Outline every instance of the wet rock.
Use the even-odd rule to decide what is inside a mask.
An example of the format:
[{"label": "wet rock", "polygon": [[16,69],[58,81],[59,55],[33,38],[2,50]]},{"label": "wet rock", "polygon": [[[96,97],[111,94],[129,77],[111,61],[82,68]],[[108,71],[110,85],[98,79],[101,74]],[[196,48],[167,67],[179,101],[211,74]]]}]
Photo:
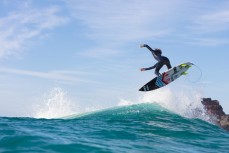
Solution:
[{"label": "wet rock", "polygon": [[207,114],[213,119],[213,123],[214,122],[218,125],[224,129],[229,131],[229,115],[226,115],[224,111],[223,110],[223,109],[218,100],[213,100],[210,98],[203,98],[202,101],[201,101],[204,106],[205,109]]},{"label": "wet rock", "polygon": [[221,127],[229,131],[229,115],[223,115],[225,116],[221,116],[220,123]]}]

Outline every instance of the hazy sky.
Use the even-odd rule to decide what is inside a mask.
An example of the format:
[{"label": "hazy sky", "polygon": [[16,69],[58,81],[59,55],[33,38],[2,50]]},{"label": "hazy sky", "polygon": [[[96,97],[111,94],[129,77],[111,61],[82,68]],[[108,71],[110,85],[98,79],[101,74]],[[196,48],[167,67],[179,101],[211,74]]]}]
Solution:
[{"label": "hazy sky", "polygon": [[197,65],[201,70],[194,66],[188,78],[183,77],[167,87],[175,93],[186,90],[187,93],[195,91],[213,99],[219,99],[225,110],[229,114],[229,84],[228,79],[229,71],[228,67],[229,63],[229,2],[224,0],[160,0],[105,0],[16,0],[0,0],[0,100],[0,116],[28,116],[44,95],[53,89],[58,88],[68,93],[67,98],[75,104],[85,107],[111,107],[116,105],[120,99],[135,100],[144,93],[137,92],[139,88],[155,76],[154,71],[140,72],[139,68],[152,66],[156,62],[148,50],[144,48],[139,48],[139,44],[146,43],[153,48],[161,48],[164,55],[170,58],[172,66],[188,61]]}]

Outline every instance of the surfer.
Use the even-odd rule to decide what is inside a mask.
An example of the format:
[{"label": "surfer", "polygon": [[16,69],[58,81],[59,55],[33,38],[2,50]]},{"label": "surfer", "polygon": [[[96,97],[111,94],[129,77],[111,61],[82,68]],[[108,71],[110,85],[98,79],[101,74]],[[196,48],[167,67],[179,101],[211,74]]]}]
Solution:
[{"label": "surfer", "polygon": [[162,56],[162,52],[161,49],[157,48],[154,49],[154,50],[146,44],[144,44],[140,45],[141,48],[145,47],[150,50],[154,57],[158,62],[153,66],[148,68],[142,68],[139,70],[143,71],[150,70],[155,68],[155,73],[157,76],[162,75],[159,73],[160,69],[164,66],[162,65],[166,65],[169,70],[171,67],[171,66],[170,62],[168,58],[164,56]]}]

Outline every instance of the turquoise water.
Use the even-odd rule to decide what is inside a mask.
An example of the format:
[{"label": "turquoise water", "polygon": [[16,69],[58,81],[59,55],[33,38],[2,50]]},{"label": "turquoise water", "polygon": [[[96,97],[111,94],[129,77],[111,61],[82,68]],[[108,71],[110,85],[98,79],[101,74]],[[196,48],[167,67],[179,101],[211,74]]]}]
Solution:
[{"label": "turquoise water", "polygon": [[156,104],[137,104],[139,105],[134,105],[115,108],[87,114],[71,116],[64,119],[46,119],[24,118],[14,118],[0,117],[0,153],[16,153],[20,152],[43,153],[41,152],[53,153],[57,152],[61,153],[92,152],[115,152],[119,153],[124,152],[151,152],[162,153],[166,152],[181,153],[223,153],[229,152],[229,132],[223,130],[205,121],[198,119],[185,118],[169,111]]}]

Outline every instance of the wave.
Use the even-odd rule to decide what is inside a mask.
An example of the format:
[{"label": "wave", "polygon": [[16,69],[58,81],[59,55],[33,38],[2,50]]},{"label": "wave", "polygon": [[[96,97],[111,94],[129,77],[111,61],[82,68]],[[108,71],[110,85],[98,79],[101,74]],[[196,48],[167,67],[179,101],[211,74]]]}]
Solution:
[{"label": "wave", "polygon": [[157,103],[164,108],[168,109],[177,114],[188,117],[194,117],[193,112],[196,113],[192,110],[200,109],[203,113],[203,107],[200,102],[201,96],[198,91],[192,90],[188,89],[183,91],[173,91],[168,88],[164,88],[164,89],[152,92],[137,95],[138,99],[127,100],[120,98],[116,105],[114,103],[109,106],[106,104],[110,102],[90,102],[94,104],[88,107],[84,105],[83,102],[73,101],[68,97],[67,93],[60,88],[54,88],[54,89],[45,94],[40,101],[34,106],[33,111],[32,117],[37,118],[48,118],[46,119],[55,118],[59,118],[70,115],[74,114],[78,114],[80,116],[91,113],[84,113],[87,112],[94,112],[94,110],[102,110],[108,108],[112,108],[108,110],[112,110],[116,106],[124,106],[128,105],[129,106],[137,104],[146,103]]},{"label": "wave", "polygon": [[149,122],[158,126],[161,127],[165,126],[167,123],[168,127],[175,128],[175,127],[180,125],[184,126],[185,125],[193,127],[194,124],[197,128],[202,125],[209,126],[209,127],[218,129],[218,127],[210,123],[200,119],[198,117],[194,118],[190,118],[184,117],[169,110],[156,103],[140,103],[142,104],[137,104],[125,106],[121,106],[102,110],[73,115],[66,116],[61,118],[62,119],[85,119],[89,120],[91,119],[96,120],[94,119],[101,120],[131,120],[134,122]]},{"label": "wave", "polygon": [[162,111],[165,112],[169,112],[169,111],[158,104],[156,103],[140,103],[142,104],[137,104],[125,106],[120,106],[106,109],[95,111],[79,114],[72,115],[66,116],[61,118],[65,119],[69,119],[86,118],[124,118],[122,117],[126,118],[128,117],[133,118],[137,116],[139,116],[138,117],[143,115],[145,116],[149,116]]},{"label": "wave", "polygon": [[[152,152],[153,149],[156,152],[207,152],[211,153],[228,151],[228,142],[229,136],[227,132],[212,124],[198,118],[188,118],[173,112],[156,103],[143,103],[117,107],[92,112],[73,115],[55,119],[16,118],[0,118],[0,124],[2,129],[8,129],[12,130],[1,130],[5,139],[0,140],[0,144],[4,144],[4,149],[13,152],[17,152],[18,147],[23,148],[24,152],[31,152],[31,150],[38,152],[44,149],[48,152],[68,152],[69,148],[73,150],[72,152],[145,152]],[[18,140],[14,148],[11,143],[15,143],[15,136]],[[13,132],[14,133],[13,137],[9,137]],[[14,126],[10,125],[14,122]]]}]

